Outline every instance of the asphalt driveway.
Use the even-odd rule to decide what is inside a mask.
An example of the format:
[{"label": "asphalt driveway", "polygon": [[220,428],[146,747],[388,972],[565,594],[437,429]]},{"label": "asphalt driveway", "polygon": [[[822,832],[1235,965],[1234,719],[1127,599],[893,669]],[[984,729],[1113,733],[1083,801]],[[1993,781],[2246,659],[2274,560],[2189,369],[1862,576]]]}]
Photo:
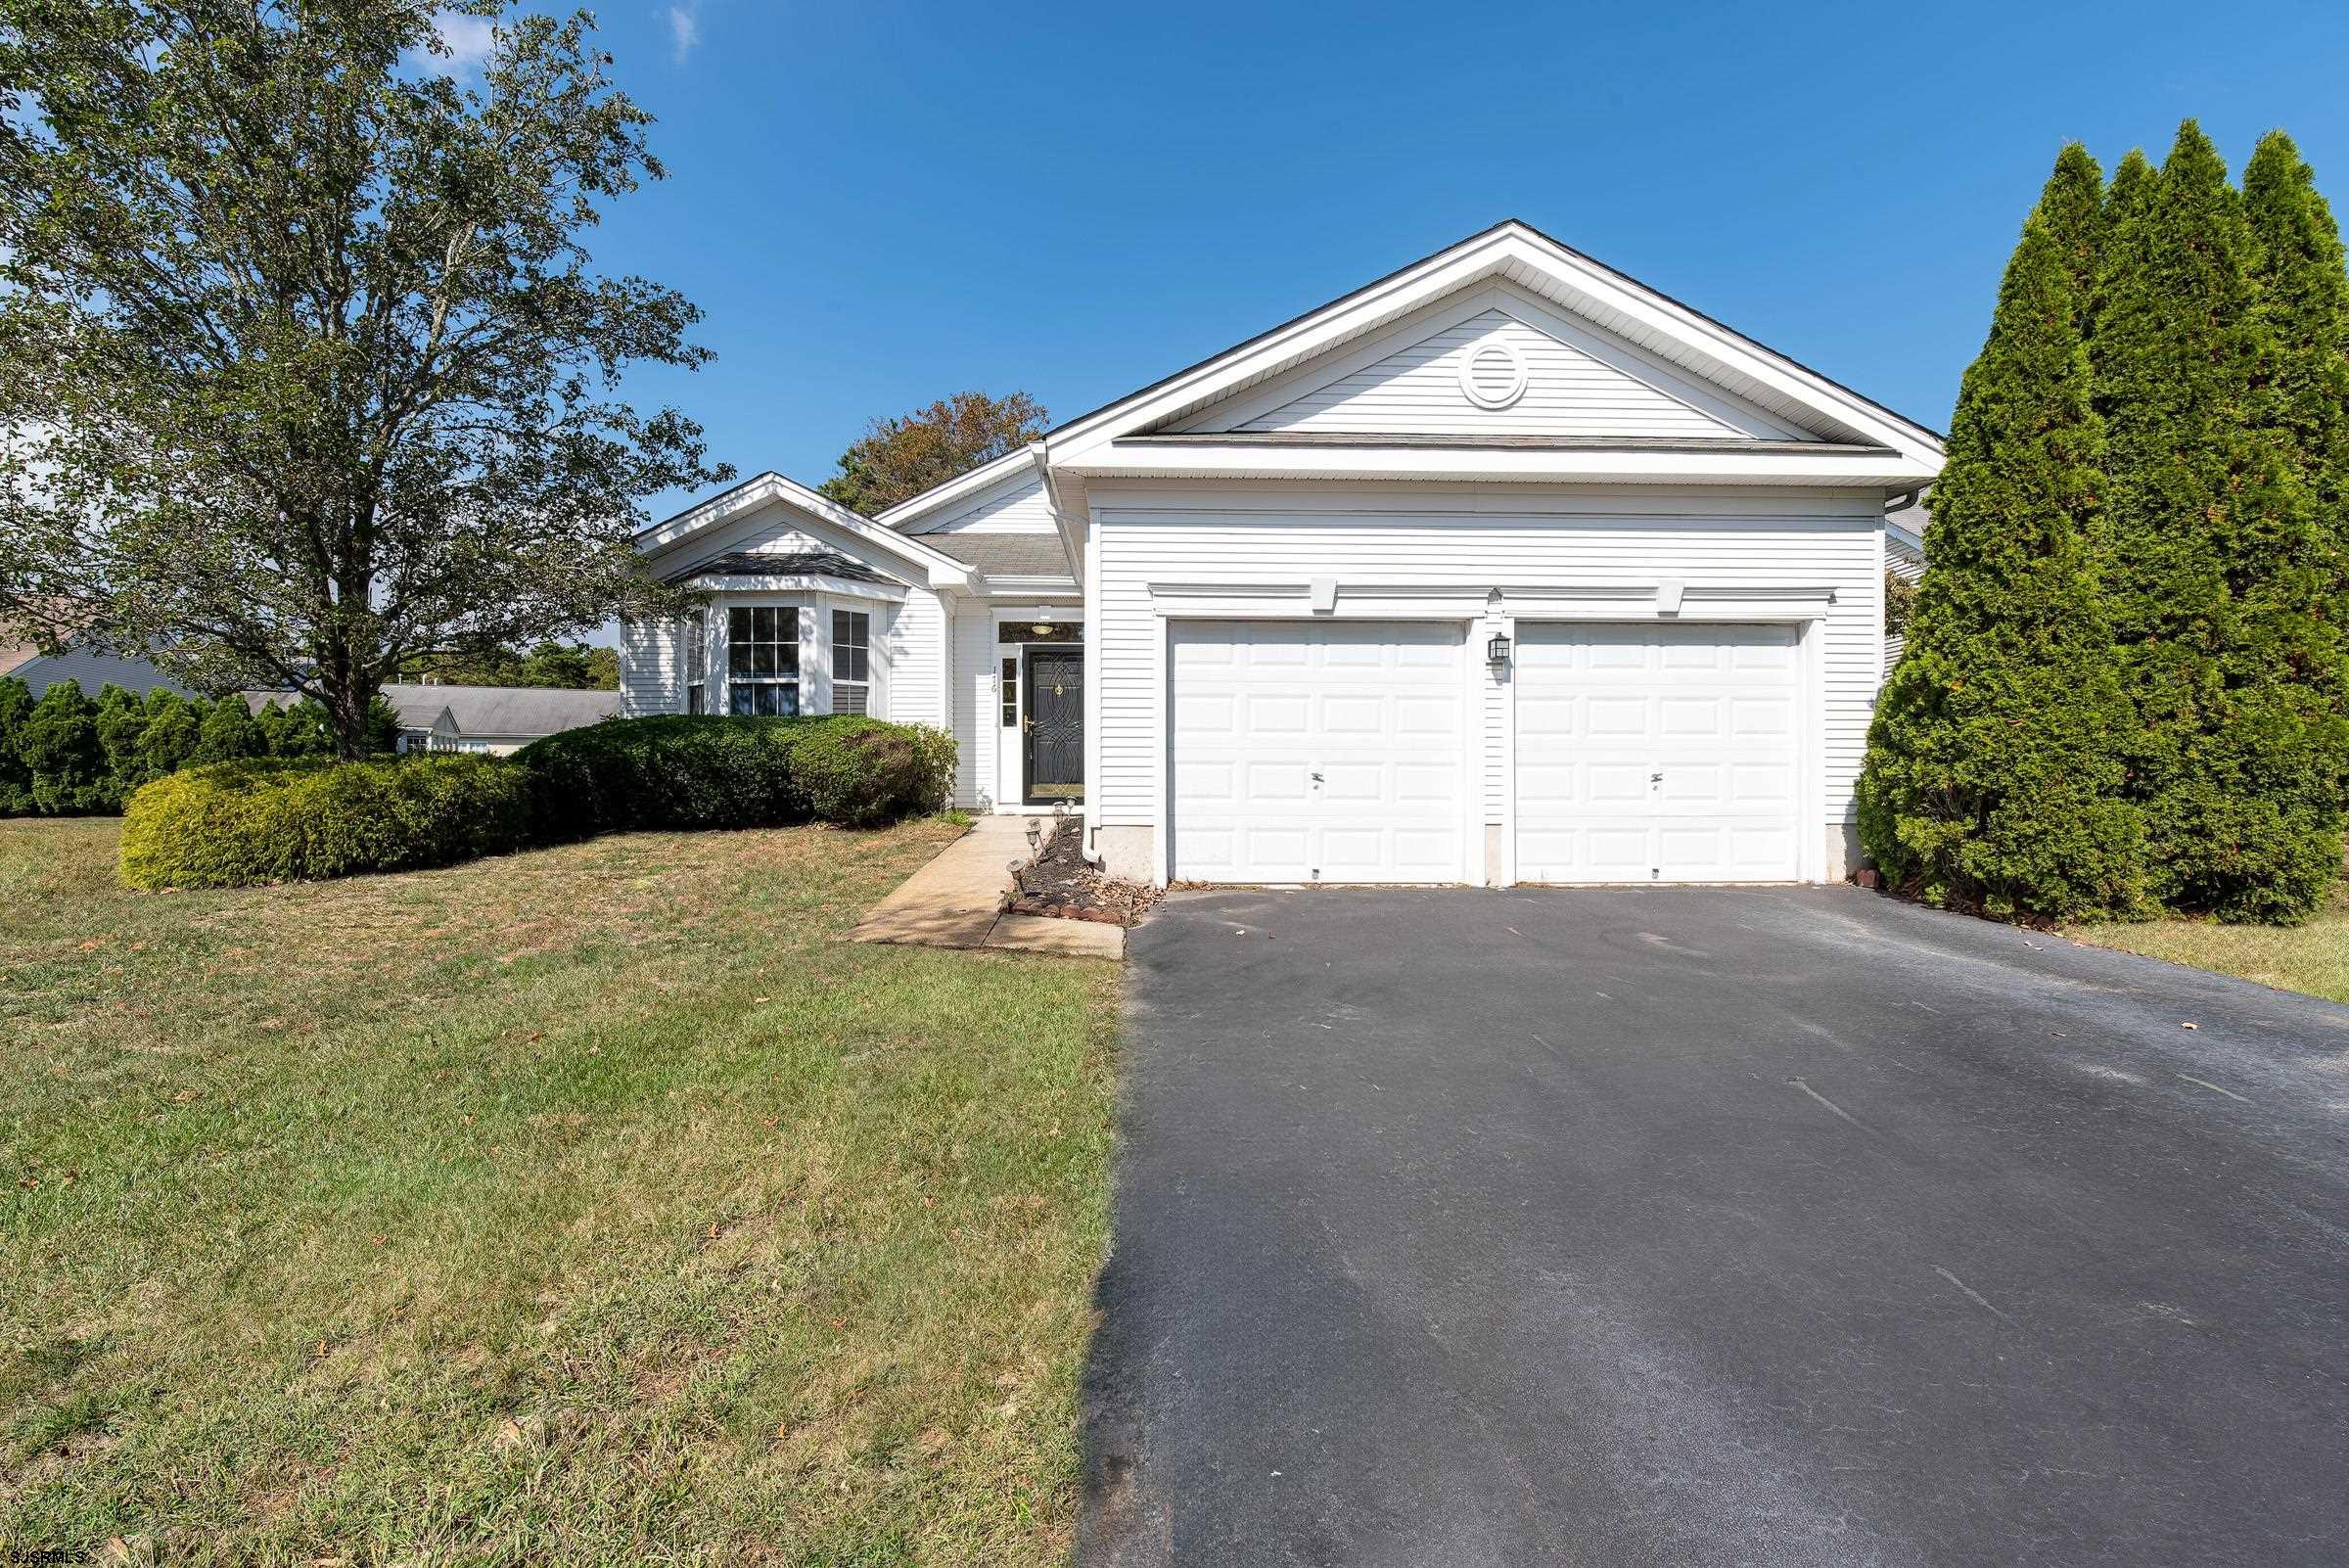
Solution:
[{"label": "asphalt driveway", "polygon": [[1762,1564],[2302,1565],[2349,1561],[2349,1009],[1839,889],[1177,894],[1132,939],[1117,1233],[1087,1384],[1089,1494],[1081,1563],[1380,1568]]}]

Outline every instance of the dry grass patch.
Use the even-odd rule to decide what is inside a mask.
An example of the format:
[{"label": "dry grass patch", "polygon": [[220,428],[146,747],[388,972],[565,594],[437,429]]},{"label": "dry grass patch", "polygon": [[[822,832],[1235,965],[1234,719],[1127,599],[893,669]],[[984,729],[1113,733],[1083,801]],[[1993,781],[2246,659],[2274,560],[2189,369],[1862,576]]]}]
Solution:
[{"label": "dry grass patch", "polygon": [[2301,927],[2267,927],[2180,920],[2079,926],[2065,932],[2075,940],[2247,979],[2268,986],[2349,1004],[2349,900],[2338,889],[2326,906]]},{"label": "dry grass patch", "polygon": [[1074,1390],[1104,1226],[1115,973],[1105,965],[838,944],[833,938],[952,834],[949,826],[629,836],[439,871],[290,888],[139,896],[113,883],[114,823],[0,823],[0,1545],[87,1552],[119,1535],[185,1561],[1043,1563],[1064,1552],[1075,1507]]}]

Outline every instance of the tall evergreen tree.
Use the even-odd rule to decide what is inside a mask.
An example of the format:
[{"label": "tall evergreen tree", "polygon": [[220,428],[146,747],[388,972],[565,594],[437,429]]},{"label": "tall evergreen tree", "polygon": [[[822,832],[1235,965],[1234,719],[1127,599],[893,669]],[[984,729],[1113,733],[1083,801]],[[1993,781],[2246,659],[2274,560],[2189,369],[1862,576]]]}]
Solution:
[{"label": "tall evergreen tree", "polygon": [[2087,529],[2096,501],[2101,441],[2085,337],[2102,225],[2100,171],[2077,144],[2064,149],[2009,262],[1986,344],[1962,382],[1926,539],[1928,563],[1908,629],[1908,649],[1880,698],[1860,793],[1863,844],[1895,882],[1935,902],[1958,902],[2004,916],[2059,917],[2128,912],[2141,903],[2142,832],[2111,752],[2112,732],[2130,722],[2099,610]]},{"label": "tall evergreen tree", "polygon": [[266,738],[242,694],[230,692],[217,699],[204,714],[199,723],[197,744],[191,761],[207,763],[266,756]]},{"label": "tall evergreen tree", "polygon": [[26,682],[18,676],[0,676],[0,817],[30,815],[36,810],[32,795],[30,767],[22,755],[22,739],[24,727],[36,703]]},{"label": "tall evergreen tree", "polygon": [[[2261,306],[2278,354],[2254,411],[2255,423],[2272,435],[2300,475],[2336,561],[2349,553],[2349,274],[2336,222],[2291,138],[2279,129],[2263,137],[2245,170],[2242,183],[2246,217],[2257,248],[2255,267]],[[2336,580],[2330,596],[2338,603],[2342,585]]]},{"label": "tall evergreen tree", "polygon": [[35,809],[45,816],[101,813],[116,809],[116,796],[97,727],[97,706],[71,678],[52,685],[29,713],[20,733],[19,751],[31,775],[31,793]]},{"label": "tall evergreen tree", "polygon": [[115,800],[110,809],[117,809],[148,778],[141,745],[146,725],[146,709],[141,699],[126,689],[111,683],[103,687],[98,697],[95,723]]},{"label": "tall evergreen tree", "polygon": [[2239,197],[2214,148],[2189,119],[2160,170],[2136,177],[2113,198],[2092,338],[2096,398],[2107,440],[2098,536],[2104,607],[2136,715],[2120,752],[2130,770],[2125,793],[2144,813],[2151,893],[2162,904],[2244,920],[2304,918],[2340,865],[2340,792],[2349,761],[2349,731],[2339,715],[2343,650],[2324,605],[2325,557],[2311,498],[2297,472],[2244,417],[2278,357],[2253,276],[2256,250]]}]

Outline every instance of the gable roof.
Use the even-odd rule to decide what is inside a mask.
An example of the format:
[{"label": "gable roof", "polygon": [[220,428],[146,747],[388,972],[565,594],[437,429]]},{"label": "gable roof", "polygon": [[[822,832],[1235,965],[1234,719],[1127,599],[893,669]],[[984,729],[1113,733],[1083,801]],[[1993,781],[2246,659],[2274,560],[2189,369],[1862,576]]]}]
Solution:
[{"label": "gable roof", "polygon": [[[1120,438],[1159,432],[1231,395],[1393,324],[1413,311],[1490,279],[1503,280],[1550,301],[1638,348],[1822,438],[1822,445],[1848,451],[1823,471],[1830,480],[1902,483],[1904,475],[1937,473],[1941,457],[1940,434],[1512,217],[1058,426],[1040,440],[1052,464],[1084,473],[1083,460]],[[1014,452],[879,514],[877,521],[893,530],[1008,477],[1027,453]],[[1570,473],[1520,456],[1516,462],[1477,471],[1493,478],[1619,477],[1604,465],[1584,460]],[[1632,464],[1691,479],[1724,479],[1743,471],[1723,454],[1692,465]],[[1402,465],[1325,464],[1328,476],[1400,477]],[[1208,464],[1161,465],[1169,473],[1213,473]]]},{"label": "gable roof", "polygon": [[666,579],[673,582],[703,576],[827,576],[854,581],[896,585],[901,580],[835,550],[781,552],[743,550],[728,553],[668,576]]},{"label": "gable roof", "polygon": [[541,736],[596,722],[619,715],[621,693],[609,690],[389,683],[382,694],[398,715],[403,729],[433,729],[445,712],[461,734],[480,736]]},{"label": "gable roof", "polygon": [[783,475],[768,470],[637,532],[633,540],[640,554],[657,557],[771,504],[779,504],[819,525],[829,527],[858,544],[872,546],[885,557],[905,564],[910,577],[932,587],[963,587],[969,584],[969,567],[920,540],[880,525]]}]

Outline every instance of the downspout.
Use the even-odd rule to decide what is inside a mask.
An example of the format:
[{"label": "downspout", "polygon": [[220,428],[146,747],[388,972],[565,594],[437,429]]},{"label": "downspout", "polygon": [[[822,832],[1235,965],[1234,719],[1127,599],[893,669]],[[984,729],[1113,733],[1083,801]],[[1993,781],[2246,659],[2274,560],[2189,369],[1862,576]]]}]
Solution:
[{"label": "downspout", "polygon": [[1084,596],[1086,679],[1085,684],[1085,723],[1087,775],[1080,846],[1081,854],[1087,863],[1099,869],[1104,860],[1095,841],[1098,829],[1096,799],[1098,781],[1090,764],[1098,754],[1098,627],[1092,623],[1094,603],[1085,557],[1089,541],[1089,520],[1073,517],[1064,507],[1049,462],[1048,438],[1039,438],[1027,448],[1037,473],[1048,511],[1061,541],[1073,576]]}]

